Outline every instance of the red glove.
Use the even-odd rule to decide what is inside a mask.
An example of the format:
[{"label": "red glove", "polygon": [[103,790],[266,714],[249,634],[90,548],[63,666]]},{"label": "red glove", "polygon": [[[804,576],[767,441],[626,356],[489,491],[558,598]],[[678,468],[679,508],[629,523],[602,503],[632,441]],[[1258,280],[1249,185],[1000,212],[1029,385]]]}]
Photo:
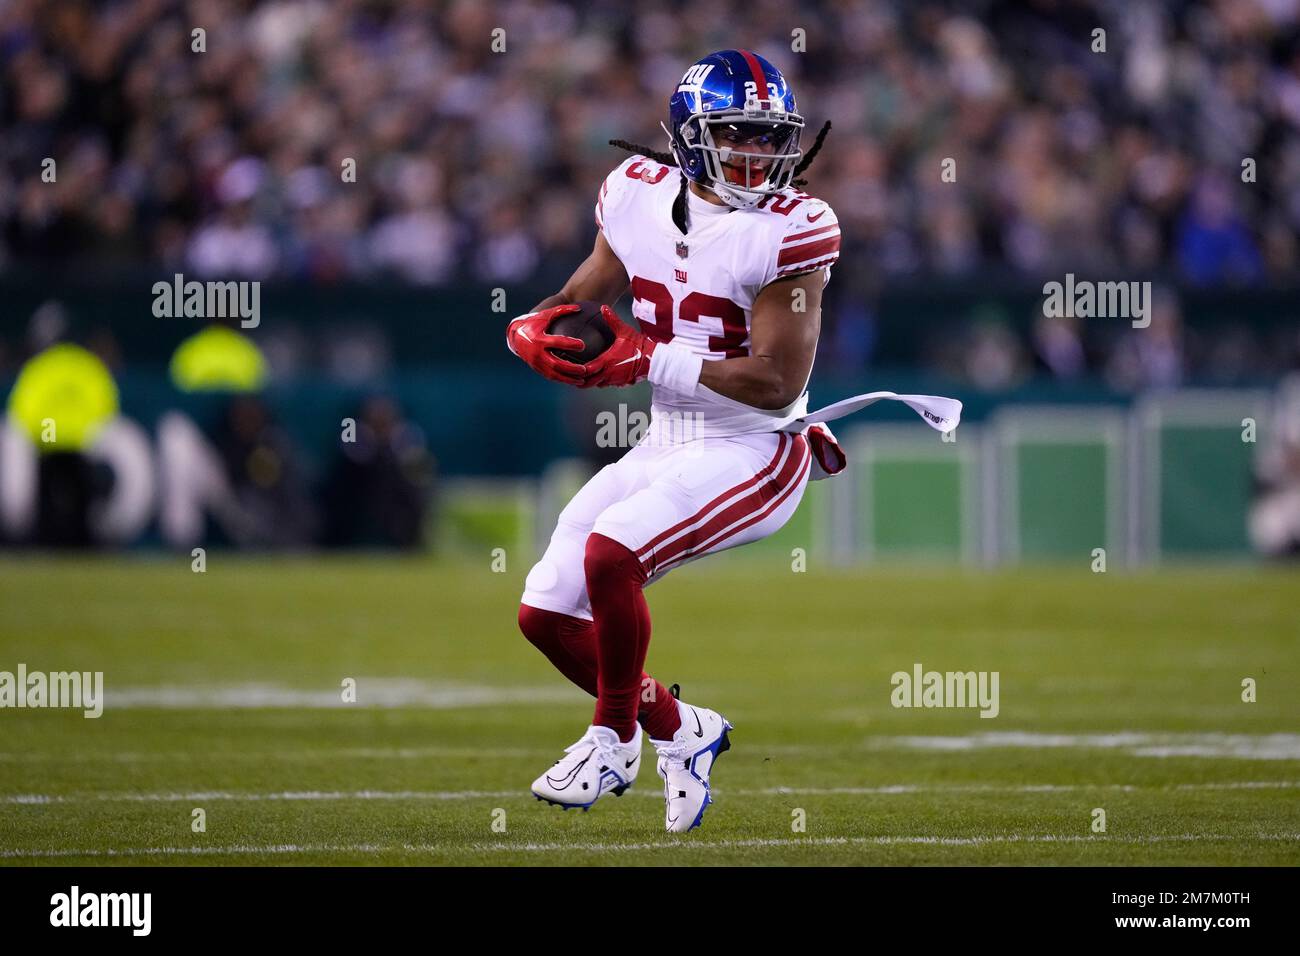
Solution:
[{"label": "red glove", "polygon": [[846,454],[829,427],[824,423],[816,423],[810,426],[806,436],[809,441],[814,458],[811,470],[813,480],[838,475],[845,469],[847,462]]},{"label": "red glove", "polygon": [[580,386],[584,385],[585,367],[555,356],[549,349],[581,351],[584,347],[582,340],[572,337],[547,334],[547,328],[558,316],[578,311],[582,308],[575,303],[553,307],[518,317],[510,322],[507,332],[507,344],[511,351],[546,379]]},{"label": "red glove", "polygon": [[606,351],[585,366],[586,377],[579,387],[615,387],[631,385],[644,380],[648,376],[651,357],[657,344],[642,333],[622,322],[610,306],[604,304],[601,308],[602,316],[615,334],[615,340]]}]

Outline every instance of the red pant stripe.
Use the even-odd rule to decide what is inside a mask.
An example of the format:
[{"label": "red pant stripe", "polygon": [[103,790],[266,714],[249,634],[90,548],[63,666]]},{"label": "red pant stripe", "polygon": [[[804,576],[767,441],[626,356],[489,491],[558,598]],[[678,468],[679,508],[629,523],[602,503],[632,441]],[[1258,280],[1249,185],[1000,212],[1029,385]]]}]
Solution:
[{"label": "red pant stripe", "polygon": [[743,497],[729,505],[698,527],[669,544],[659,553],[653,555],[654,574],[663,570],[670,564],[705,550],[766,516],[796,487],[809,459],[809,444],[802,435],[796,435],[791,444],[791,452],[784,461],[778,473]]},{"label": "red pant stripe", "polygon": [[658,546],[680,532],[701,521],[715,508],[734,496],[745,491],[757,484],[776,469],[789,443],[787,433],[780,433],[777,449],[771,461],[754,476],[723,492],[694,514],[662,532],[636,552],[638,558],[644,562],[649,553]]},{"label": "red pant stripe", "polygon": [[803,450],[794,476],[775,497],[766,506],[735,523],[703,538],[702,542],[696,547],[677,555],[656,567],[655,573],[661,573],[671,566],[685,561],[713,549],[735,535],[761,521],[776,511],[800,484],[810,468],[811,458],[807,441],[800,436]]}]

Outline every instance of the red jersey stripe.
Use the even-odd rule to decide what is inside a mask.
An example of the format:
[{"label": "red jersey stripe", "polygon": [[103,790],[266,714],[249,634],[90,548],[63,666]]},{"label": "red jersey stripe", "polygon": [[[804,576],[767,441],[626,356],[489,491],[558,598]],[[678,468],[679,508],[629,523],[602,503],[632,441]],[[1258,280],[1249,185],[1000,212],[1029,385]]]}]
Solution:
[{"label": "red jersey stripe", "polygon": [[813,269],[832,264],[838,260],[838,252],[830,257],[814,262],[808,262],[800,264],[778,272],[777,278],[783,277],[813,270]]},{"label": "red jersey stripe", "polygon": [[834,235],[809,243],[782,248],[778,258],[778,268],[785,267],[793,264],[826,256],[832,253],[838,253],[840,245],[840,235]]},{"label": "red jersey stripe", "polygon": [[822,234],[832,230],[838,231],[839,227],[838,223],[833,223],[805,232],[791,235],[786,237],[782,240],[783,244],[787,244]]}]

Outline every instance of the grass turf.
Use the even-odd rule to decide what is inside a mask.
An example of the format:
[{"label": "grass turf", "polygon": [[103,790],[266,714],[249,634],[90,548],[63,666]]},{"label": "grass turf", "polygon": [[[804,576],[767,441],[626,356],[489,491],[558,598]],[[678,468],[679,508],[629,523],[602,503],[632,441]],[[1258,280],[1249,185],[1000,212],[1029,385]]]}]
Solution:
[{"label": "grass turf", "polygon": [[[793,572],[741,553],[679,571],[648,591],[655,623],[648,670],[734,721],[733,745],[714,773],[715,804],[691,835],[664,834],[661,787],[648,746],[638,784],[624,798],[605,797],[590,813],[563,812],[533,800],[527,784],[587,727],[592,705],[519,636],[513,619],[524,569],[377,558],[251,559],[213,552],[203,575],[191,572],[188,557],[0,560],[0,669],[104,671],[108,705],[99,720],[66,710],[0,710],[0,864],[1065,864],[1300,864],[1300,576],[1293,570],[1243,567],[1100,574],[1061,568],[982,573],[933,569]],[[890,675],[917,662],[927,669],[1000,672],[1000,714],[984,720],[973,710],[892,707]],[[341,681],[357,680],[357,704],[340,702]],[[1245,677],[1258,681],[1258,702],[1240,700]],[[206,833],[190,829],[195,807],[206,812]],[[1091,830],[1096,808],[1106,811],[1105,833]]]}]

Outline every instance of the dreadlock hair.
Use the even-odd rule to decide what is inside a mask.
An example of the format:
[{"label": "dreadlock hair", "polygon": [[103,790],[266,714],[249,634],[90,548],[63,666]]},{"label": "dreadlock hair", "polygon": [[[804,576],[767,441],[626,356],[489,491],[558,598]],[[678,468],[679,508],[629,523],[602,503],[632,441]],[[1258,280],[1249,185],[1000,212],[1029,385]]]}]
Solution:
[{"label": "dreadlock hair", "polygon": [[[635,154],[643,155],[665,166],[678,167],[676,159],[670,153],[653,149],[621,139],[612,139],[609,144]],[[687,198],[688,180],[684,173],[679,171],[680,187],[672,209],[672,218],[679,231],[684,235],[688,233],[688,213]],[[832,125],[828,119],[819,131],[812,146],[793,171],[796,176],[808,169],[821,148]],[[794,187],[802,187],[807,184],[807,179],[795,178],[789,184]]]}]

